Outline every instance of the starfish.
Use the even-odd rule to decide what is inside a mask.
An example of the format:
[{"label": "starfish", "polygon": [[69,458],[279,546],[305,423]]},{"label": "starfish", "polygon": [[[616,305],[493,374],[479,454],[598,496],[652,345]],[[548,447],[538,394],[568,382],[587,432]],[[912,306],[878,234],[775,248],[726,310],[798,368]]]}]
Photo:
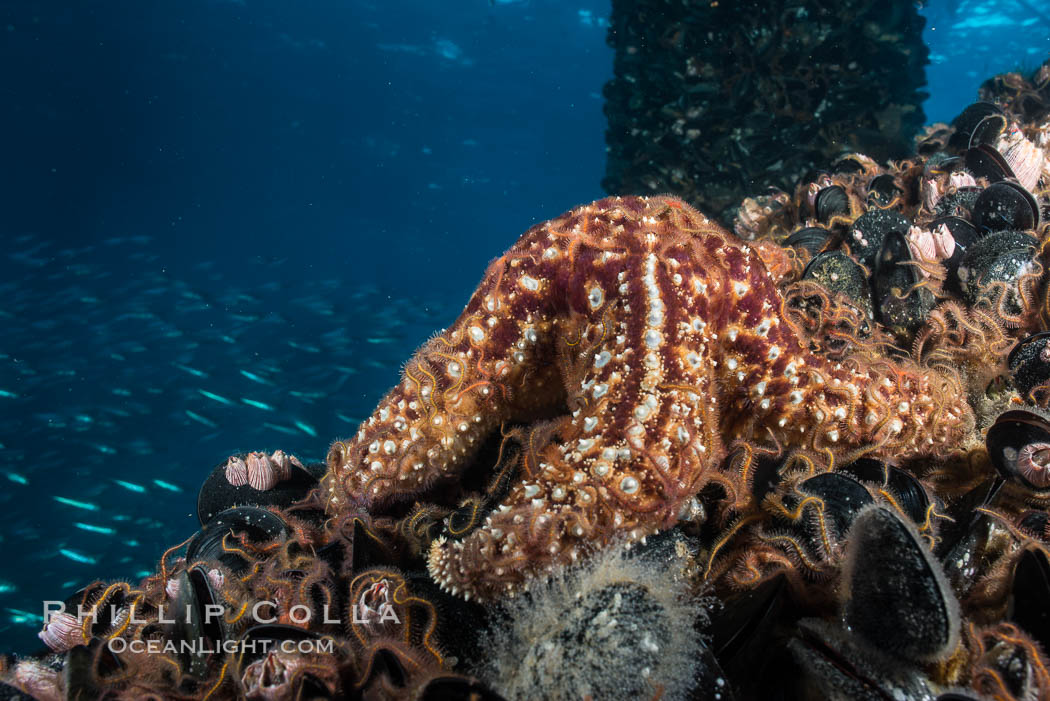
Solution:
[{"label": "starfish", "polygon": [[435,483],[460,475],[481,442],[504,422],[527,421],[559,409],[562,417],[533,434],[510,492],[477,528],[457,541],[440,537],[429,546],[428,571],[442,586],[470,597],[493,598],[607,543],[637,540],[673,525],[696,505],[696,495],[710,481],[731,479],[720,471],[729,441],[772,438],[779,444],[842,455],[863,446],[873,455],[911,456],[937,453],[967,436],[974,424],[959,378],[909,363],[868,356],[833,361],[810,352],[800,331],[787,318],[776,282],[763,259],[771,252],[737,238],[673,196],[605,198],[533,227],[505,254],[493,262],[455,324],[428,341],[405,366],[403,377],[351,439],[334,443],[328,454],[330,512],[413,499]]}]

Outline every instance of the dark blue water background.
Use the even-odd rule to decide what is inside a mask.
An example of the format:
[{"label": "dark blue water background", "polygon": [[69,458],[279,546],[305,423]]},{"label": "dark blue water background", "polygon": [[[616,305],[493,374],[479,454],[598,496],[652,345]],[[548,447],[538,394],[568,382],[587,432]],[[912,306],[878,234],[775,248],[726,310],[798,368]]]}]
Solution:
[{"label": "dark blue water background", "polygon": [[[0,1],[0,502],[0,650],[36,649],[42,599],[61,599],[96,577],[133,579],[153,569],[161,551],[195,531],[195,490],[212,467],[233,451],[282,447],[307,459],[321,459],[331,438],[348,435],[398,376],[400,363],[435,330],[451,323],[488,262],[530,225],[603,194],[604,140],[601,87],[611,76],[612,53],[605,43],[608,5],[600,0],[297,1],[241,0],[22,2]],[[931,55],[928,121],[947,120],[972,99],[980,80],[998,71],[1035,67],[1048,53],[1047,21],[1021,3],[932,3],[928,9]]]}]

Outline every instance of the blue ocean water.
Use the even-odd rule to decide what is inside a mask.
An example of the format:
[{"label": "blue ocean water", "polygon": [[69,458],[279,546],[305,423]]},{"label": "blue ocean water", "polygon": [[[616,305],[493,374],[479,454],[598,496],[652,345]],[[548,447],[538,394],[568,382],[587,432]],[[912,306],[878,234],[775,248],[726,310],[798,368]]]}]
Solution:
[{"label": "blue ocean water", "polygon": [[[43,599],[61,599],[93,579],[135,578],[152,569],[163,550],[194,532],[196,490],[213,466],[235,451],[282,448],[307,460],[321,460],[331,439],[350,434],[398,376],[401,362],[433,332],[453,320],[488,262],[530,225],[599,196],[605,158],[601,87],[612,75],[612,52],[605,43],[609,4],[600,0],[490,0],[349,2],[252,0],[84,1],[62,3],[0,2],[0,135],[0,510],[0,650],[34,651]],[[974,98],[979,82],[997,72],[1037,66],[1050,51],[1050,18],[1031,2],[931,2],[924,10],[931,53],[927,121],[947,121]]]}]

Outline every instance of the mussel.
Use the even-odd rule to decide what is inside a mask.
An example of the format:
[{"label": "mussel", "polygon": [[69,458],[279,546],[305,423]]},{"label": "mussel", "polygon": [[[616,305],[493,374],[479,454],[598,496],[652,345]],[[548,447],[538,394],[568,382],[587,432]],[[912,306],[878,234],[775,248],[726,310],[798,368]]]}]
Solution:
[{"label": "mussel", "polygon": [[1040,223],[1040,212],[1038,203],[1030,192],[1019,184],[1010,180],[1005,180],[991,184],[982,191],[975,204],[973,213],[975,226],[982,232],[1011,231],[1024,231],[1036,229]]},{"label": "mussel", "polygon": [[1008,123],[1007,119],[1005,115],[992,113],[987,115],[978,121],[971,132],[969,143],[970,148],[979,145],[990,144],[994,144],[1002,133],[1006,130]]},{"label": "mussel", "polygon": [[868,185],[868,190],[867,199],[869,206],[883,208],[891,206],[903,195],[903,190],[897,184],[896,180],[893,175],[886,173],[873,178]]},{"label": "mussel", "polygon": [[878,490],[889,493],[892,497],[893,501],[916,525],[926,523],[928,512],[932,502],[930,497],[922,483],[910,474],[894,466],[869,458],[861,458],[844,467],[842,471],[852,475],[863,482],[872,483]]},{"label": "mussel", "polygon": [[986,178],[990,183],[996,183],[1014,177],[1011,167],[999,151],[987,144],[980,144],[967,150],[965,154],[965,163],[968,170],[973,176]]},{"label": "mussel", "polygon": [[831,236],[831,232],[821,227],[804,227],[793,232],[786,238],[785,245],[807,249],[811,254],[815,255],[823,250]]},{"label": "mussel", "polygon": [[1008,356],[1007,362],[1015,386],[1023,397],[1027,397],[1033,389],[1050,381],[1050,332],[1045,331],[1027,337],[1018,342]]},{"label": "mussel", "polygon": [[870,319],[873,315],[873,309],[870,290],[864,269],[843,251],[830,251],[816,255],[807,265],[801,277],[805,280],[814,280],[833,293],[841,293],[849,299]]},{"label": "mussel", "polygon": [[1047,606],[1047,601],[1050,596],[1050,562],[1044,549],[1026,548],[1022,553],[1015,570],[1009,607],[1008,618],[1016,623],[1046,649],[1050,642],[1050,610]]},{"label": "mussel", "polygon": [[963,110],[950,124],[956,131],[949,140],[949,146],[956,150],[966,149],[970,146],[975,130],[987,117],[1003,117],[1003,109],[991,102],[980,101],[972,104]]},{"label": "mussel", "polygon": [[960,635],[959,605],[940,567],[914,528],[888,507],[874,506],[863,511],[857,518],[849,534],[843,576],[848,597],[843,606],[843,620],[852,631],[876,648],[909,661],[925,661],[942,660],[954,652]]},{"label": "mussel", "polygon": [[251,563],[243,549],[243,541],[258,543],[287,539],[292,532],[283,519],[275,513],[253,506],[240,506],[221,512],[208,521],[187,545],[186,558],[189,563],[209,561],[218,562],[236,573],[241,573],[249,567]]},{"label": "mussel", "polygon": [[[957,272],[967,304],[974,306],[982,302],[996,303],[1012,313],[1021,313],[1017,284],[1021,277],[1030,271],[1037,243],[1036,239],[1029,235],[1018,231],[1000,231],[978,240],[964,255]],[[999,299],[1005,293],[1005,299]]]},{"label": "mussel", "polygon": [[869,267],[874,267],[878,255],[884,244],[884,240],[890,232],[899,232],[902,236],[906,235],[911,226],[911,221],[897,211],[890,209],[877,209],[870,209],[855,220],[846,236],[847,243],[858,261]]},{"label": "mussel", "polygon": [[[857,514],[865,507],[873,503],[873,499],[867,489],[853,478],[843,473],[830,472],[808,478],[799,484],[798,491],[805,495],[815,496],[819,498],[823,505],[821,512],[823,516],[822,522],[832,529],[831,537],[844,540]],[[819,540],[823,538],[823,534],[812,533],[812,537]],[[808,520],[805,526],[814,526]]]},{"label": "mussel", "polygon": [[953,193],[946,194],[938,200],[935,208],[937,216],[950,216],[971,217],[977,200],[983,190],[979,187],[973,186],[960,187]]},{"label": "mussel", "polygon": [[947,659],[957,648],[961,627],[958,604],[939,567],[913,527],[907,524],[894,510],[874,504],[860,511],[848,535],[841,583],[841,624],[811,618],[802,620],[788,646],[799,663],[801,673],[820,693],[820,698],[841,699],[933,698],[934,687],[921,670],[920,663]]},{"label": "mussel", "polygon": [[826,225],[836,224],[839,218],[849,216],[851,210],[850,206],[849,197],[844,188],[837,185],[833,185],[820,190],[817,194],[815,201],[815,210],[818,221]]},{"label": "mussel", "polygon": [[937,302],[933,293],[921,283],[923,279],[921,271],[914,262],[904,233],[897,231],[891,231],[886,234],[876,264],[873,282],[878,318],[884,326],[902,340],[910,339],[918,328],[923,324]]}]

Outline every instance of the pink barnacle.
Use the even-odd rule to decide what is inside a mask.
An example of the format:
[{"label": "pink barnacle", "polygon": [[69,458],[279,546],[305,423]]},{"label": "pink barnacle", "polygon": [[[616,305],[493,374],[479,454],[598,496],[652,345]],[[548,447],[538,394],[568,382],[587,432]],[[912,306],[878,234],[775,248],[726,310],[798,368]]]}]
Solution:
[{"label": "pink barnacle", "polygon": [[[932,231],[923,229],[917,226],[910,227],[906,239],[911,255],[915,260],[928,263],[940,263],[950,258],[955,248],[955,240],[946,224],[942,224]],[[929,277],[930,272],[920,265],[923,276]]]},{"label": "pink barnacle", "polygon": [[214,590],[217,591],[221,590],[224,584],[224,576],[220,570],[212,568],[207,573],[207,577],[209,582]]},{"label": "pink barnacle", "polygon": [[294,463],[298,463],[298,460],[293,457],[288,456],[283,450],[278,449],[271,454],[270,459],[274,466],[275,475],[278,482],[286,480],[291,477],[291,468]]},{"label": "pink barnacle", "polygon": [[957,189],[967,187],[973,187],[977,185],[976,181],[970,173],[962,170],[952,172],[949,176],[949,185]]},{"label": "pink barnacle", "polygon": [[38,633],[38,637],[50,648],[56,652],[64,652],[78,645],[86,645],[81,624],[73,614],[65,612],[51,614],[43,629]]},{"label": "pink barnacle", "polygon": [[237,487],[245,485],[248,481],[248,472],[246,462],[239,456],[231,456],[228,461],[225,468],[225,476],[230,485]]},{"label": "pink barnacle", "polygon": [[40,701],[49,701],[67,698],[64,692],[61,672],[50,668],[41,661],[30,659],[20,661],[16,664],[10,676],[15,686]]},{"label": "pink barnacle", "polygon": [[926,211],[933,212],[942,195],[938,182],[935,178],[929,178],[922,181],[921,190],[923,206]]},{"label": "pink barnacle", "polygon": [[379,621],[386,607],[389,607],[390,590],[388,581],[384,579],[375,583],[361,594],[355,616],[368,627]]},{"label": "pink barnacle", "polygon": [[947,225],[942,223],[931,232],[934,245],[935,260],[941,262],[950,258],[954,253],[956,245],[955,239]]},{"label": "pink barnacle", "polygon": [[932,233],[917,226],[911,226],[908,231],[906,238],[912,257],[918,260],[931,261],[935,259],[936,249]]},{"label": "pink barnacle", "polygon": [[246,463],[247,467],[247,481],[255,490],[266,491],[273,488],[279,481],[276,468],[272,460],[265,453],[253,452],[248,455]]}]

